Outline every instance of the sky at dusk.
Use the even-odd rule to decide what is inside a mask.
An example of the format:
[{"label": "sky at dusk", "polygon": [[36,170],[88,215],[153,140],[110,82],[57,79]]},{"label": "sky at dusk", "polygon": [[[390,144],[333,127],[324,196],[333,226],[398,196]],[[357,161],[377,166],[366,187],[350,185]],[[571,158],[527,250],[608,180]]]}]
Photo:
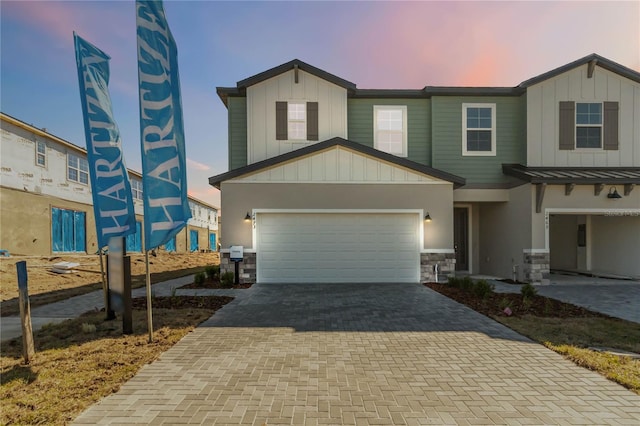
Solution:
[{"label": "sky at dusk", "polygon": [[[216,86],[235,86],[236,82],[296,58],[357,84],[358,88],[395,89],[420,89],[426,86],[511,86],[594,52],[640,72],[640,1],[614,2],[482,2],[381,1],[377,2],[273,2],[165,1],[165,13],[178,47],[190,195],[219,207],[219,192],[208,185],[208,177],[227,171],[227,111],[216,94]],[[110,90],[115,118],[120,129],[127,167],[141,171],[137,76],[135,9],[133,1],[0,1],[0,111],[85,148],[83,122],[74,53],[73,31],[111,56]]]}]

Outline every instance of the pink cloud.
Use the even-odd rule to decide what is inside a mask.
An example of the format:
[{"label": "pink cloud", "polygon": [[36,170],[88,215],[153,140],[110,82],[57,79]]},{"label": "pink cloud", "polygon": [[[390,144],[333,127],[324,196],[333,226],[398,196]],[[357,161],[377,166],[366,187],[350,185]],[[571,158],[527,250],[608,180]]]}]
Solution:
[{"label": "pink cloud", "polygon": [[211,169],[211,167],[205,164],[197,162],[197,161],[187,158],[186,161],[189,168],[192,168],[201,171],[206,171]]}]

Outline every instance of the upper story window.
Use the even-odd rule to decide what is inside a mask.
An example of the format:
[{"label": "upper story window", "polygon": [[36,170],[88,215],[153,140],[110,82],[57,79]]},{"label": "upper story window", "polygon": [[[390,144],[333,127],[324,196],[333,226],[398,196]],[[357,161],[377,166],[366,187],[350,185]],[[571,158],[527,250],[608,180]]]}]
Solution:
[{"label": "upper story window", "polygon": [[78,156],[74,154],[69,153],[67,156],[67,176],[68,180],[69,180],[84,184],[88,184],[89,180],[88,171],[88,163],[86,159]]},{"label": "upper story window", "polygon": [[463,106],[462,122],[463,120],[462,145],[463,156],[496,156],[496,104],[464,104]]},{"label": "upper story window", "polygon": [[131,179],[131,185],[132,195],[134,200],[143,200],[143,185],[141,180],[135,179]]},{"label": "upper story window", "polygon": [[407,147],[407,106],[376,106],[374,108],[374,148],[397,156],[406,157],[408,152]]},{"label": "upper story window", "polygon": [[276,104],[276,140],[307,141],[315,141],[319,140],[318,102],[302,102],[298,101],[284,102],[278,101]]},{"label": "upper story window", "polygon": [[37,140],[36,143],[36,164],[39,166],[46,167],[46,144],[42,141]]},{"label": "upper story window", "polygon": [[602,103],[576,103],[576,148],[602,148]]},{"label": "upper story window", "polygon": [[592,149],[613,150],[619,150],[619,105],[618,101],[586,102],[579,103],[572,101],[560,101],[559,106],[558,128],[559,134],[558,139],[559,143],[558,150]]}]

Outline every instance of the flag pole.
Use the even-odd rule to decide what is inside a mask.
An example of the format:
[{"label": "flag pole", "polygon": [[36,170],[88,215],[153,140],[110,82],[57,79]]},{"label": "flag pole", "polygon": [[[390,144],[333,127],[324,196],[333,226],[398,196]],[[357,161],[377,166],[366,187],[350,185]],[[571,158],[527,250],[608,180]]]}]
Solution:
[{"label": "flag pole", "polygon": [[145,250],[146,277],[146,283],[147,305],[147,311],[148,331],[149,335],[148,338],[148,342],[151,343],[153,342],[153,333],[152,310],[151,283],[150,275],[149,258],[149,251]]}]

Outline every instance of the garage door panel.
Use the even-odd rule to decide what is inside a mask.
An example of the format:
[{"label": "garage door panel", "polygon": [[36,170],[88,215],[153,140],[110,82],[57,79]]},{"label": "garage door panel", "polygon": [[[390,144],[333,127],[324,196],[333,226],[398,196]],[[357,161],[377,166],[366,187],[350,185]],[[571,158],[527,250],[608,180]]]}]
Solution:
[{"label": "garage door panel", "polygon": [[358,214],[344,213],[292,214],[258,213],[257,220],[258,281],[266,282],[417,282],[419,271],[419,217],[415,214],[402,214],[368,213]]}]

